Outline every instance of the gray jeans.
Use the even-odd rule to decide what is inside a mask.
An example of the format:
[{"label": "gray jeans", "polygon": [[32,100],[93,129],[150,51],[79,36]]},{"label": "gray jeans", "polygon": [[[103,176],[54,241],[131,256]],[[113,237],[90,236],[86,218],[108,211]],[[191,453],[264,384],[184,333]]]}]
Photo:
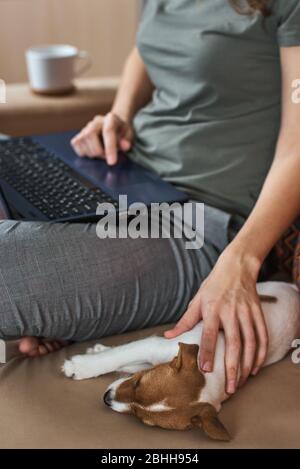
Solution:
[{"label": "gray jeans", "polygon": [[218,210],[205,208],[206,238],[204,247],[199,250],[186,250],[184,239],[98,239],[95,224],[53,224],[30,222],[0,221],[0,338],[11,339],[27,335],[81,341],[176,321],[181,317],[191,299],[216,262],[220,254],[228,243],[228,232],[230,216]]}]

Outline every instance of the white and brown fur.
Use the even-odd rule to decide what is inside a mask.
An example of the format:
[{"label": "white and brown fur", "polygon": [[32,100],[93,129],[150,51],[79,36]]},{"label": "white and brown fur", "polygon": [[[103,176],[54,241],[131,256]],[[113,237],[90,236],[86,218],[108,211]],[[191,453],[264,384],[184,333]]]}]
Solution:
[{"label": "white and brown fur", "polygon": [[[202,331],[202,322],[193,329],[172,340],[168,340],[161,337],[152,337],[113,348],[98,345],[88,350],[86,355],[77,355],[64,363],[63,370],[66,376],[79,380],[93,378],[115,371],[132,374],[114,382],[105,393],[104,402],[117,412],[133,414],[146,424],[171,429],[184,430],[195,426],[200,427],[213,439],[228,440],[230,436],[218,418],[222,403],[230,397],[225,390],[226,381],[224,361],[225,345],[223,333],[220,331],[218,340],[213,373],[204,374],[199,371],[197,362],[198,346]],[[267,358],[264,367],[281,360],[289,351],[293,340],[300,337],[300,297],[296,287],[290,284],[277,282],[258,283],[257,289],[261,299],[269,336],[269,345]]]}]

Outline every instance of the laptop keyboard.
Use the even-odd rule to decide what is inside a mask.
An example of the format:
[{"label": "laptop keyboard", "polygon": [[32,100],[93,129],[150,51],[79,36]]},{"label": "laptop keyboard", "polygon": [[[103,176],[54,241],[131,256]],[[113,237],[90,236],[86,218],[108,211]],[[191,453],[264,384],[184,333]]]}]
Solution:
[{"label": "laptop keyboard", "polygon": [[100,189],[95,187],[75,173],[72,169],[56,156],[29,138],[13,138],[6,141],[0,141],[0,177],[50,220],[55,220],[71,218],[95,214],[99,203],[111,203],[117,208],[119,203]]}]

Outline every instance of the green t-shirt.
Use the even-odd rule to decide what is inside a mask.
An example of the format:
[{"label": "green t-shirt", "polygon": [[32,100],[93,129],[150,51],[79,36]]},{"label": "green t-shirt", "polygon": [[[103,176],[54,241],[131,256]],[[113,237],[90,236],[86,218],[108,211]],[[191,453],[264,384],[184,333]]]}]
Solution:
[{"label": "green t-shirt", "polygon": [[248,216],[259,195],[265,178],[273,159],[279,130],[281,113],[281,80],[280,47],[300,45],[300,0],[273,0],[273,16],[264,19],[261,14],[241,15],[232,8],[229,0],[146,0],[145,9],[138,33],[137,44],[150,77],[156,88],[152,101],[135,117],[136,142],[131,154],[132,158],[189,193],[192,198],[232,213]]}]

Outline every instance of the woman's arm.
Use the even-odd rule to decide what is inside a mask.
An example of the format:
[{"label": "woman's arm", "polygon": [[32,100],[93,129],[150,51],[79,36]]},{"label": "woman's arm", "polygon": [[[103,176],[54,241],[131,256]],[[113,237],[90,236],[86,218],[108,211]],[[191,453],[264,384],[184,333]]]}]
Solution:
[{"label": "woman's arm", "polygon": [[113,106],[112,111],[114,113],[124,121],[131,123],[137,112],[143,107],[150,102],[154,89],[153,85],[149,77],[144,63],[136,46],[126,61],[120,86]]},{"label": "woman's arm", "polygon": [[260,265],[281,235],[285,231],[300,212],[300,133],[299,129],[300,117],[300,104],[294,103],[292,99],[293,89],[292,84],[300,75],[300,47],[282,49],[281,54],[283,83],[282,110],[282,123],[274,161],[257,203],[247,222],[231,246],[239,252],[245,253],[250,242],[252,247],[249,253]]},{"label": "woman's arm", "polygon": [[262,263],[276,242],[300,212],[300,104],[293,103],[292,98],[293,89],[292,84],[295,79],[300,78],[300,47],[281,49],[283,85],[282,99],[282,124],[274,161],[256,205],[244,226],[234,240],[221,255],[213,271],[203,284],[185,314],[175,328],[167,333],[168,338],[174,337],[190,329],[203,318],[204,326],[200,349],[199,364],[202,371],[212,372],[218,331],[221,326],[224,330],[226,342],[226,354],[225,359],[227,379],[227,393],[235,393],[239,366],[243,369],[240,384],[246,381],[251,372],[256,375],[266,358],[268,344],[266,327],[259,299],[256,290],[256,283]]},{"label": "woman's arm", "polygon": [[128,58],[125,65],[120,86],[111,112],[105,116],[97,116],[85,126],[79,134],[75,136],[71,143],[78,155],[93,158],[99,157],[107,160],[107,164],[114,165],[117,161],[118,150],[128,151],[131,147],[133,141],[133,137],[132,121],[136,113],[150,101],[154,88],[147,73],[146,68],[136,46]]}]

